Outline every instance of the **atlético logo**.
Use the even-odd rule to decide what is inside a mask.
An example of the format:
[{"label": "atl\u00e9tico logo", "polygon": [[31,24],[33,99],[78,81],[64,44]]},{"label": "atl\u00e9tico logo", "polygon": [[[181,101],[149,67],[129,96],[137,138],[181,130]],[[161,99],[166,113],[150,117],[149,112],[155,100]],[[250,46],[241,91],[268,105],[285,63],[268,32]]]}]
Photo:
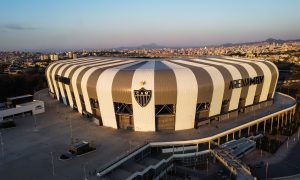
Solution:
[{"label": "atl\u00e9tico logo", "polygon": [[139,89],[141,90],[134,90],[134,96],[137,102],[141,107],[145,107],[150,101],[152,96],[152,92],[151,90],[147,90],[144,88]]}]

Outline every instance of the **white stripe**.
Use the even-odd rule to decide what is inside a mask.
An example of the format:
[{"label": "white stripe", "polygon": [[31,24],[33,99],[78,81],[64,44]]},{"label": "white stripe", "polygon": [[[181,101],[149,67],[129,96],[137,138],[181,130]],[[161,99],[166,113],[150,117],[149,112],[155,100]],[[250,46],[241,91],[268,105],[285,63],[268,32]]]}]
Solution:
[{"label": "white stripe", "polygon": [[[62,83],[63,82],[58,82],[60,92],[61,92],[62,99],[64,104],[67,105],[66,96],[65,98],[65,93],[62,86],[63,86]],[[69,64],[65,64],[65,65],[61,67],[57,74],[58,74],[60,77],[64,69],[68,66],[69,66]]]},{"label": "white stripe", "polygon": [[65,64],[59,64],[53,68],[52,73],[52,79],[54,83],[53,82],[54,87],[54,91],[56,95],[56,97],[59,101],[60,98],[58,89],[55,82],[55,77],[56,73],[55,73],[57,69],[58,68],[64,65]]},{"label": "white stripe", "polygon": [[[56,84],[55,83],[58,83],[59,90],[62,97],[63,102],[66,106],[67,104],[67,102],[65,92],[63,88],[63,83],[61,82],[56,82],[54,80],[54,85],[56,86]],[[78,61],[66,64],[63,65],[59,70],[57,74],[57,75],[61,76],[63,71],[69,66],[72,64],[83,63],[83,62],[87,62],[88,61],[84,61],[80,59],[79,61],[78,59]],[[90,61],[88,62],[92,62],[94,61]]]},{"label": "white stripe", "polygon": [[100,66],[95,67],[91,68],[87,71],[85,73],[81,81],[82,94],[83,94],[85,104],[87,112],[92,113],[92,110],[89,98],[87,85],[89,77],[96,71],[100,69],[105,68],[112,66],[120,65],[129,63],[134,62],[136,61],[132,60],[124,60],[122,61],[117,63],[111,64]]},{"label": "white stripe", "polygon": [[49,73],[52,71],[53,67],[55,67],[57,65],[63,63],[60,61],[58,62],[56,62],[52,63],[48,66],[46,75],[47,77],[49,89],[51,93],[54,93],[54,91],[52,83],[52,74]]},{"label": "white stripe", "polygon": [[[70,85],[65,85],[68,99],[70,107],[73,108],[74,106],[74,104],[73,99],[71,94]],[[71,71],[77,67],[83,66],[82,65],[82,64],[80,65],[74,65],[68,68],[65,73],[64,76],[65,77],[70,78],[70,82],[72,78],[73,77],[69,77],[71,72]],[[98,62],[96,61],[92,61],[87,64]]]},{"label": "white stripe", "polygon": [[[228,63],[237,64],[243,67],[248,73],[249,77],[251,77],[252,78],[257,76],[257,74],[255,70],[251,65],[244,63],[231,61],[229,60],[214,58],[207,58],[210,60],[221,62],[226,62]],[[247,96],[245,102],[245,106],[247,106],[253,104],[254,100],[255,93],[256,91],[257,85],[251,85],[250,87],[249,85]]]},{"label": "white stripe", "polygon": [[[88,60],[84,61],[80,60],[81,61],[76,60],[76,61],[73,62],[73,61],[67,64],[78,64],[78,66],[80,62],[80,65],[85,64],[90,64],[96,62],[101,62],[103,61],[93,60]],[[63,92],[64,92],[61,88],[60,91],[59,90],[57,85],[58,82],[53,78],[53,82],[54,82],[53,84],[55,91],[57,95],[57,97],[56,95],[58,101],[60,97],[59,96],[59,92]],[[53,67],[52,77],[56,77],[54,76],[56,75],[55,72],[57,69],[53,70],[55,69]],[[57,66],[56,67],[61,69],[65,64],[64,62],[63,64],[61,64]],[[61,93],[60,95],[62,95]]]},{"label": "white stripe", "polygon": [[[102,72],[97,81],[96,88],[97,95],[100,108],[101,118],[102,116],[102,121],[104,126],[111,127],[117,129],[117,125],[114,108],[112,93],[112,86],[113,80],[115,76],[119,70],[133,65],[137,63],[132,63],[108,69]],[[141,62],[136,62],[139,63]]]},{"label": "white stripe", "polygon": [[190,129],[194,127],[196,109],[198,93],[198,87],[196,78],[193,72],[189,69],[167,61],[161,61],[165,64],[172,69],[175,75],[177,84],[177,96],[176,113],[175,126],[175,130],[179,130]]},{"label": "white stripe", "polygon": [[50,73],[55,65],[63,64],[67,63],[69,64],[73,62],[74,62],[74,63],[78,61],[77,59],[74,59],[70,60],[61,60],[50,64],[48,68],[47,69],[47,75],[48,85],[50,89],[51,94],[52,93],[55,93],[54,90],[53,86],[52,81],[54,82],[54,79],[50,78],[52,77],[52,73],[50,76]]},{"label": "white stripe", "polygon": [[99,63],[88,65],[82,66],[82,65],[77,69],[75,71],[72,77],[71,76],[71,80],[73,91],[74,94],[77,107],[79,113],[82,113],[82,105],[81,103],[79,94],[77,84],[77,80],[80,73],[87,68],[91,67],[96,66],[107,64],[114,62],[118,62],[122,60],[113,60],[111,61],[102,62],[100,61]]},{"label": "white stripe", "polygon": [[269,61],[264,61],[270,64],[275,68],[276,72],[276,78],[275,85],[273,91],[272,98],[274,98],[275,91],[278,81],[279,76],[279,72],[277,66],[273,63]]},{"label": "white stripe", "polygon": [[[73,64],[79,65],[92,64],[90,63],[101,62],[106,62],[106,60],[100,60],[102,61],[94,60],[90,59],[89,61],[79,61],[75,63],[70,64],[66,64],[62,67],[60,69],[57,74],[61,76],[62,76],[62,74],[63,70],[64,70],[69,66]],[[63,101],[64,104],[67,105],[67,100],[64,88],[63,89],[63,84],[62,82],[58,82],[60,93],[61,91],[61,94]],[[78,64],[79,63],[81,64]]]},{"label": "white stripe", "polygon": [[50,71],[51,71],[53,66],[57,64],[58,63],[51,63],[48,67],[46,73],[46,75],[48,83],[49,90],[51,93],[55,93],[53,91],[52,83],[51,80],[52,82],[50,75]]},{"label": "white stripe", "polygon": [[[254,62],[252,61],[258,62],[267,63],[271,65],[275,68],[276,74],[275,84],[272,95],[272,99],[274,97],[276,86],[278,82],[279,72],[277,66],[272,62],[265,60],[256,59],[252,59],[246,58],[246,59],[251,61]],[[229,57],[224,57],[227,58],[231,58]]]},{"label": "white stripe", "polygon": [[[134,123],[134,127],[135,131],[155,131],[155,96],[154,81],[154,77],[155,61],[150,61],[138,68],[134,73],[132,80],[132,85],[131,89],[132,101],[133,111]],[[138,90],[142,88],[143,87],[147,90],[151,90],[152,92],[152,96],[149,103],[144,107],[141,107],[136,101],[134,95],[134,90]],[[145,81],[145,83],[142,87],[140,84],[141,81]]]},{"label": "white stripe", "polygon": [[[222,105],[223,97],[225,86],[225,82],[223,77],[220,71],[214,67],[206,65],[200,64],[182,60],[175,61],[184,64],[191,65],[196,67],[200,67],[207,71],[210,76],[212,80],[213,90],[212,95],[212,99],[210,104],[209,115],[210,116],[212,116],[217,115],[221,113],[221,109]],[[188,82],[189,82],[189,80],[185,80]],[[200,93],[199,96],[201,95]]]},{"label": "white stripe", "polygon": [[[205,60],[195,59],[193,60],[200,62],[204,62],[208,64],[219,65],[227,69],[231,75],[233,79],[233,80],[238,79],[242,79],[242,78],[241,74],[237,68],[231,65],[225,64],[226,63],[221,63],[209,61]],[[238,108],[240,96],[241,94],[241,88],[236,88],[232,90],[232,93],[231,98],[229,104],[229,108],[228,110],[230,111]]]},{"label": "white stripe", "polygon": [[265,64],[259,61],[247,60],[243,59],[231,58],[227,58],[229,59],[236,60],[240,60],[244,62],[248,62],[257,64],[262,71],[264,75],[263,85],[262,90],[260,96],[259,102],[266,101],[268,97],[268,95],[270,88],[272,78],[272,74],[268,66]]}]

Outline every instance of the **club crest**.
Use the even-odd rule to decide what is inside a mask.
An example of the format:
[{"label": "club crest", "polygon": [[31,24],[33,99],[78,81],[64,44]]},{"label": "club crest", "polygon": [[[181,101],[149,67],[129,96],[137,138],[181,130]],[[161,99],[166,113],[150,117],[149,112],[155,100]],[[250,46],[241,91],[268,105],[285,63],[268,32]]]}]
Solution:
[{"label": "club crest", "polygon": [[138,90],[134,90],[134,96],[137,102],[141,107],[145,107],[150,101],[152,96],[152,92],[151,90],[147,90],[144,88],[142,88]]}]

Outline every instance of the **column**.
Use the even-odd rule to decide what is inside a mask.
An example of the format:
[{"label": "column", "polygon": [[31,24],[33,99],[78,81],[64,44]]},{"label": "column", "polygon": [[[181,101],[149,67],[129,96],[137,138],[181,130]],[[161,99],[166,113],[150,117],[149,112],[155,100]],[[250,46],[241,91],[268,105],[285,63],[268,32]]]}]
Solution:
[{"label": "column", "polygon": [[228,142],[228,133],[226,136],[226,142]]},{"label": "column", "polygon": [[256,132],[258,132],[259,127],[259,123],[257,123],[256,126]]},{"label": "column", "polygon": [[280,116],[278,114],[277,119],[277,131],[279,129],[280,121]]},{"label": "column", "polygon": [[249,126],[248,129],[248,137],[250,134],[250,130],[251,126]]},{"label": "column", "polygon": [[239,139],[241,136],[241,128],[239,131]]},{"label": "column", "polygon": [[207,142],[209,143],[209,145],[208,149],[210,150],[211,148],[211,141]]},{"label": "column", "polygon": [[235,139],[235,132],[233,132],[233,139]]},{"label": "column", "polygon": [[273,122],[273,116],[271,119],[271,126],[270,131],[272,134]]},{"label": "column", "polygon": [[295,112],[296,108],[293,108],[293,111],[292,118],[295,119]]},{"label": "column", "polygon": [[220,136],[218,139],[218,147],[220,144]]},{"label": "column", "polygon": [[281,120],[282,118],[281,123],[281,127],[285,126],[284,125],[284,114],[283,112],[281,116],[282,116]]}]

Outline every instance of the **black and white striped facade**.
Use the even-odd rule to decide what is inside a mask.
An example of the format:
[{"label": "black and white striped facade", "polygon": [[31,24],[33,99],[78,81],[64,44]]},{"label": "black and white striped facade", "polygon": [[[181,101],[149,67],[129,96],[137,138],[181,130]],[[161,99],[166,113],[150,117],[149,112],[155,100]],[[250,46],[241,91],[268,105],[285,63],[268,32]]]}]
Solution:
[{"label": "black and white striped facade", "polygon": [[136,131],[156,131],[165,129],[182,130],[194,128],[197,123],[231,113],[273,99],[278,78],[278,69],[272,62],[260,60],[240,59],[229,57],[210,57],[191,59],[153,60],[129,59],[122,59],[99,57],[92,57],[58,61],[50,64],[46,71],[46,75],[50,92],[60,101],[76,109],[81,113],[92,115],[101,125],[114,128],[132,128]]}]

